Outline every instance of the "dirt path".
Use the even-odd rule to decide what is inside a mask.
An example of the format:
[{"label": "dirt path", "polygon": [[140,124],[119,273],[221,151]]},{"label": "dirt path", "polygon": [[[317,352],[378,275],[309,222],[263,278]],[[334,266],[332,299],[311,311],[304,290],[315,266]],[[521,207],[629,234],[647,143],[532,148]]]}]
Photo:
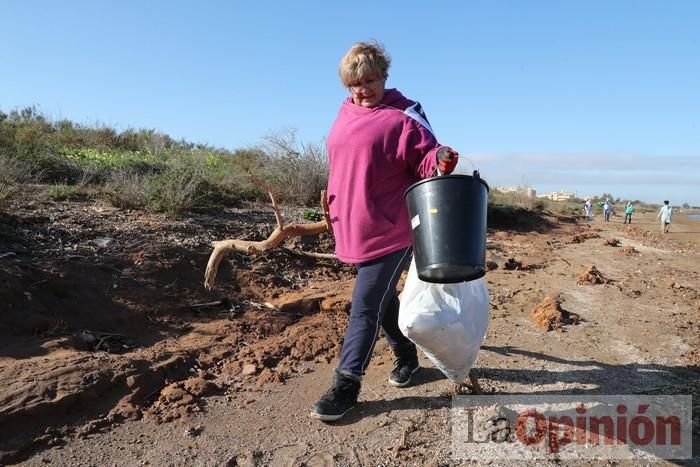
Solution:
[{"label": "dirt path", "polygon": [[[300,288],[265,287],[254,278],[274,276],[260,265],[242,274],[223,271],[222,281],[240,282],[236,303],[247,303],[248,311],[241,316],[196,317],[189,312],[178,322],[169,316],[172,333],[120,355],[69,350],[56,339],[43,340],[32,358],[13,358],[7,347],[0,349],[0,368],[6,379],[15,374],[13,392],[4,391],[0,400],[0,414],[29,416],[35,423],[43,410],[26,398],[56,401],[65,387],[66,395],[75,394],[60,382],[88,377],[141,390],[112,393],[101,387],[93,387],[92,399],[81,392],[82,408],[67,404],[63,419],[43,405],[54,424],[30,449],[5,444],[6,460],[24,465],[255,465],[463,465],[452,458],[450,430],[451,384],[424,358],[414,386],[395,388],[386,381],[392,357],[384,344],[379,345],[364,381],[359,404],[341,423],[325,424],[308,418],[310,407],[327,388],[339,347],[352,284],[351,277],[331,267],[323,267]],[[610,223],[564,223],[552,218],[549,228],[492,231],[489,238],[489,260],[494,268],[487,275],[491,297],[489,330],[475,369],[484,390],[498,394],[620,394],[649,393],[698,395],[700,327],[700,221],[675,216],[671,234],[661,237],[651,214],[642,214],[630,228],[616,218]],[[580,322],[546,333],[528,319],[531,309],[549,293],[557,293],[565,310],[580,316]],[[55,363],[50,377],[59,382],[52,394],[31,392],[28,381],[47,369],[48,360]],[[610,283],[577,285],[580,274],[593,264]],[[202,241],[192,276],[200,275],[206,247]],[[233,267],[245,267],[247,259],[233,258]],[[277,307],[275,312],[260,306],[266,300]],[[111,379],[101,376],[100,369],[111,372]],[[69,363],[83,370],[71,373]],[[275,274],[292,277],[273,267]],[[129,368],[143,365],[141,372]]]}]

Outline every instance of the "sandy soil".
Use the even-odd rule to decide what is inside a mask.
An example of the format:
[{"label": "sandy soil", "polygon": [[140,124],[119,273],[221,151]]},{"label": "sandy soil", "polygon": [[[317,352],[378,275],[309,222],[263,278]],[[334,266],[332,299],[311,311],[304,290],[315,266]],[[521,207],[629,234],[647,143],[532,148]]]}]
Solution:
[{"label": "sandy soil", "polygon": [[[208,293],[201,285],[212,240],[227,238],[265,239],[275,220],[265,205],[230,210],[214,215],[198,214],[179,220],[115,209],[95,202],[48,202],[28,191],[25,197],[0,210],[0,447],[0,464],[41,465],[253,465],[463,465],[451,453],[451,384],[424,358],[414,386],[397,389],[386,382],[393,358],[382,342],[363,382],[359,405],[339,423],[327,424],[308,418],[310,407],[328,387],[347,318],[353,277],[352,269],[334,262],[298,256],[289,250],[332,252],[331,236],[286,242],[287,249],[253,257],[230,255],[221,268],[217,290]],[[490,213],[488,282],[491,296],[489,330],[474,370],[485,392],[501,394],[694,394],[697,401],[700,354],[700,220],[675,215],[671,233],[663,236],[653,214],[636,214],[630,227],[617,217],[611,222],[583,222],[559,216],[498,211]],[[557,295],[561,309],[577,317],[548,332],[530,321],[530,312],[548,295]],[[605,280],[597,285],[580,278],[593,265]],[[285,210],[285,219],[299,221],[299,211]],[[694,433],[700,431],[696,409]]]}]

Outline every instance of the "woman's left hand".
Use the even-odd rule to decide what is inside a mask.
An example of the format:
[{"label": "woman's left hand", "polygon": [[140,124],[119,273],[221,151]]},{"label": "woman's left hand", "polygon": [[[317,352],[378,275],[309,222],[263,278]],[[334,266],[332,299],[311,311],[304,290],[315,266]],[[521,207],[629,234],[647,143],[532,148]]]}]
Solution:
[{"label": "woman's left hand", "polygon": [[457,164],[459,155],[456,151],[449,147],[443,145],[437,152],[437,160],[438,168],[442,174],[449,174],[453,172]]}]

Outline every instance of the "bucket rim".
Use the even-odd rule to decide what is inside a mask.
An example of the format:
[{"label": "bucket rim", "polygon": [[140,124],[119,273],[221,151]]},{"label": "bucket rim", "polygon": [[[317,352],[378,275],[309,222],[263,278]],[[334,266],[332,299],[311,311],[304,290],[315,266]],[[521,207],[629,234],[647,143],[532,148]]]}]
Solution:
[{"label": "bucket rim", "polygon": [[414,183],[407,188],[402,196],[405,198],[411,190],[420,185],[428,182],[440,180],[445,180],[458,178],[465,179],[472,179],[476,181],[481,182],[486,188],[488,194],[490,190],[488,183],[483,179],[477,173],[474,175],[458,174],[440,175],[422,179]]}]

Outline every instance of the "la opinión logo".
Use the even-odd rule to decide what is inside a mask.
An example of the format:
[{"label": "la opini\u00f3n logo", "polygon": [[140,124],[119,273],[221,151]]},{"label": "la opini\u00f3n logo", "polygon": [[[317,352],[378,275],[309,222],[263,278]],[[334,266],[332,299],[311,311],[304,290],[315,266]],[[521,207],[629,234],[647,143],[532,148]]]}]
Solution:
[{"label": "la opini\u00f3n logo", "polygon": [[689,458],[692,453],[692,421],[690,396],[609,396],[587,397],[583,400],[578,396],[457,396],[453,402],[453,445],[458,456],[461,448],[471,450],[482,458],[512,458],[529,453],[544,456],[570,455],[579,458],[627,458],[634,457]]}]

